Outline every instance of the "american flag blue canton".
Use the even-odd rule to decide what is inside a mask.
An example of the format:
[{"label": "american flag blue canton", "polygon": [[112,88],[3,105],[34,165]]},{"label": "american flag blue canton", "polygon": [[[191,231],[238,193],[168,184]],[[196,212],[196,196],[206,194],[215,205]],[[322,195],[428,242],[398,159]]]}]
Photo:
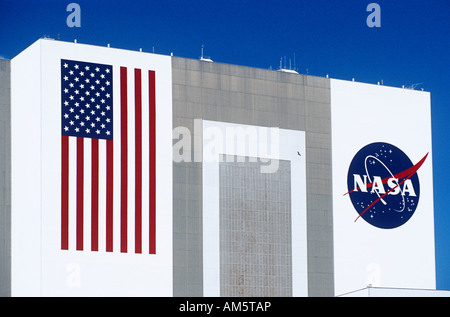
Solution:
[{"label": "american flag blue canton", "polygon": [[113,140],[113,91],[112,87],[113,81],[112,70],[112,65],[108,65],[68,60],[61,60],[62,116],[62,136],[70,136],[88,138]]}]

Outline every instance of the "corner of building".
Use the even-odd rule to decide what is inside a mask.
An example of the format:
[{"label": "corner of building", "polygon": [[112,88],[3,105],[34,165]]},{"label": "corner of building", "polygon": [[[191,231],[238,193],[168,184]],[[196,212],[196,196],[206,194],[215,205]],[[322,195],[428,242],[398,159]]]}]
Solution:
[{"label": "corner of building", "polygon": [[10,123],[11,107],[11,60],[0,59],[0,297],[6,297],[11,296],[11,127]]}]

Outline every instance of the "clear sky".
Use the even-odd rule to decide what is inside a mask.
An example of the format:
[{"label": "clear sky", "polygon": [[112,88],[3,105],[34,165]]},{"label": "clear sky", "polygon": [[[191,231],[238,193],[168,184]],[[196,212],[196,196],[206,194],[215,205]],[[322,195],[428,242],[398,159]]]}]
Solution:
[{"label": "clear sky", "polygon": [[[278,69],[281,57],[294,64],[300,73],[322,76],[372,83],[383,81],[384,85],[399,87],[412,85],[431,92],[433,141],[433,152],[437,288],[450,290],[450,186],[448,181],[450,173],[450,79],[450,0],[390,0],[275,0],[171,0],[107,0],[0,0],[0,57],[11,59],[42,36],[69,41],[76,39],[82,43],[136,50],[141,48],[145,51],[190,58],[200,58],[202,43],[205,47],[204,54],[210,56],[214,61],[261,68]],[[79,3],[81,10],[81,27],[69,28],[65,21],[70,12],[66,12],[67,5],[72,2]],[[379,4],[381,11],[381,27],[369,28],[365,22],[369,14],[365,8],[372,2]]]}]

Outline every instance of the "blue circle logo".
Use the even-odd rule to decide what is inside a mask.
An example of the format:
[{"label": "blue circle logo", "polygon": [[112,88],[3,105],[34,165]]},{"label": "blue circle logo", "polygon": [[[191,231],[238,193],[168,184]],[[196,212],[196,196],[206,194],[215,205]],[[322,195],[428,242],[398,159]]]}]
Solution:
[{"label": "blue circle logo", "polygon": [[417,171],[425,160],[428,154],[420,161],[414,165],[407,155],[393,144],[379,142],[367,145],[356,153],[349,167],[347,180],[348,192],[344,195],[348,195],[358,215],[355,222],[361,217],[368,223],[378,228],[391,229],[399,227],[406,223],[414,214],[418,205],[420,197],[420,185]]}]

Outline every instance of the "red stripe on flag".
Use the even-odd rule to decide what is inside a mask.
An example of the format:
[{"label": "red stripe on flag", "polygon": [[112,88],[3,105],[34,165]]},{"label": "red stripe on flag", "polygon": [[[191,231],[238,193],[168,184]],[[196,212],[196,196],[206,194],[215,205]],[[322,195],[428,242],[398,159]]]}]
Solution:
[{"label": "red stripe on flag", "polygon": [[76,250],[83,250],[83,215],[84,193],[84,139],[80,137],[77,137],[77,153],[76,184],[76,238]]},{"label": "red stripe on flag", "polygon": [[142,104],[141,69],[135,69],[135,253],[142,253],[142,130]]},{"label": "red stripe on flag", "polygon": [[69,210],[69,136],[62,136],[61,143],[61,250],[68,250],[68,232],[69,220],[68,216]]},{"label": "red stripe on flag", "polygon": [[127,181],[128,175],[128,164],[127,160],[128,150],[128,140],[127,127],[128,129],[127,120],[127,67],[120,67],[120,77],[121,99],[121,218],[121,252],[127,252],[127,189],[128,185]]},{"label": "red stripe on flag", "polygon": [[92,139],[91,147],[92,149],[91,154],[92,158],[91,181],[91,251],[98,251],[98,219],[99,197],[98,193],[99,191],[99,143],[98,139]]},{"label": "red stripe on flag", "polygon": [[106,143],[106,252],[113,252],[113,186],[114,182],[113,175],[113,160],[114,162],[113,155],[114,155],[113,150],[113,140],[107,140]]},{"label": "red stripe on flag", "polygon": [[156,92],[155,71],[149,71],[149,141],[149,209],[149,254],[156,254]]}]

